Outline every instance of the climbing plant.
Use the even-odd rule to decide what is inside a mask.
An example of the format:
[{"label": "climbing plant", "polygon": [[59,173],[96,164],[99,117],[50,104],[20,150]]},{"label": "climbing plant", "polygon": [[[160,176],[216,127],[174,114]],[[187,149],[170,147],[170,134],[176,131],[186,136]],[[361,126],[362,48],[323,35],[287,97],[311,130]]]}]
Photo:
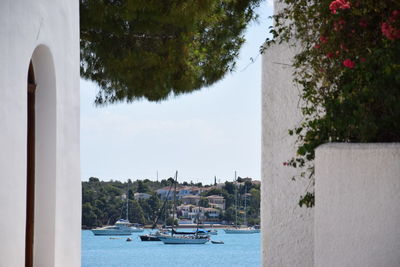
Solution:
[{"label": "climbing plant", "polygon": [[[281,0],[285,7],[274,16],[275,25],[269,30],[273,37],[267,40],[261,52],[273,45],[286,42],[300,49],[293,60],[294,82],[302,88],[301,97],[301,110],[303,118],[300,124],[289,130],[289,134],[297,136],[296,155],[282,164],[291,167],[299,168],[299,175],[293,178],[304,177],[314,184],[314,164],[315,150],[319,145],[329,142],[400,142],[400,1],[396,0],[377,1],[373,0]],[[311,186],[300,199],[299,204],[311,208],[315,203],[313,187]]]}]

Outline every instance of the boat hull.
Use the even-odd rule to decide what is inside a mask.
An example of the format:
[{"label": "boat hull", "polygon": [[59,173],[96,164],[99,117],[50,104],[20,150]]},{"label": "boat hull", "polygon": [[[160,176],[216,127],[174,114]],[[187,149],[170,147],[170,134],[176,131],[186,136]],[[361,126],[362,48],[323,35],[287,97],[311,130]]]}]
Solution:
[{"label": "boat hull", "polygon": [[141,232],[145,231],[142,229],[114,229],[110,230],[104,229],[91,229],[92,233],[97,236],[125,236],[132,235],[132,233]]},{"label": "boat hull", "polygon": [[141,241],[162,241],[158,238],[160,237],[148,235],[141,235],[140,237]]},{"label": "boat hull", "polygon": [[247,234],[260,233],[260,230],[258,229],[224,229],[225,233],[228,234]]},{"label": "boat hull", "polygon": [[97,230],[93,229],[95,230],[91,230],[94,235],[99,236],[125,236],[132,235],[132,233],[133,232],[129,231],[110,230]]},{"label": "boat hull", "polygon": [[209,241],[208,238],[193,238],[175,237],[159,237],[164,244],[204,244],[208,242]]}]

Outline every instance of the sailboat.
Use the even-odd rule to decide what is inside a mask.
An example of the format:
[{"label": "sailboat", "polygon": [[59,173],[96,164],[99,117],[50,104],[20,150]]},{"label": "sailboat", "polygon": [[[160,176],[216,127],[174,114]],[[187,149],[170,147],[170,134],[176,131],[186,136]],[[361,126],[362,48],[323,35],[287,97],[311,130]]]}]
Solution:
[{"label": "sailboat", "polygon": [[[235,196],[235,227],[233,228],[228,229],[224,229],[225,233],[228,234],[247,234],[260,233],[260,229],[257,229],[253,227],[248,227],[247,224],[247,208],[246,187],[245,190],[245,196],[244,223],[244,227],[239,226],[237,223],[237,197],[237,188],[235,184],[235,191],[236,189]],[[236,172],[235,170],[235,181],[237,181]]]},{"label": "sailboat", "polygon": [[[165,230],[161,229],[151,233],[142,235],[139,236],[142,242],[143,241],[161,241],[159,237],[162,236],[169,236],[169,232],[168,232]],[[163,214],[165,210],[166,205],[169,198],[169,196],[173,186],[174,186],[174,183],[171,183],[169,190],[165,199],[163,205],[160,210],[159,213],[155,219],[153,223],[152,230],[154,230],[157,226],[158,221],[159,219]],[[158,179],[158,171],[157,173],[157,181]]]},{"label": "sailboat", "polygon": [[209,237],[208,235],[204,235],[200,233],[199,229],[198,228],[195,232],[189,233],[181,233],[177,232],[174,230],[174,226],[176,207],[176,191],[177,177],[178,173],[177,170],[175,175],[174,192],[174,199],[173,220],[171,234],[170,236],[160,236],[159,239],[165,244],[204,244],[208,242],[209,241]]},{"label": "sailboat", "polygon": [[128,192],[127,195],[126,200],[127,198],[126,207],[126,219],[121,219],[117,220],[115,224],[112,226],[107,226],[99,228],[93,229],[91,230],[94,235],[99,236],[104,236],[125,235],[132,235],[132,233],[137,232],[144,232],[143,228],[133,227],[129,221],[128,218],[129,205],[127,204],[129,203]]}]

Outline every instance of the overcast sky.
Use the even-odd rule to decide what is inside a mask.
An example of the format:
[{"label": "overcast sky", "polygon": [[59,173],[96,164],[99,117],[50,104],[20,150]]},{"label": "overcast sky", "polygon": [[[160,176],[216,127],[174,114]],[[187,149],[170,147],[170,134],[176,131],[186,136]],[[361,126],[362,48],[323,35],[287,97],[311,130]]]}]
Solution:
[{"label": "overcast sky", "polygon": [[[268,18],[272,12],[271,0],[262,4],[259,10],[259,23],[252,23],[246,33],[247,42],[242,48],[235,72],[229,74],[219,83],[191,94],[178,96],[161,103],[153,103],[146,101],[135,102],[130,104],[117,104],[104,107],[95,107],[93,103],[98,88],[95,84],[81,79],[81,179],[86,180],[92,176],[105,180],[149,179],[154,181],[158,172],[160,180],[174,175],[175,170],[179,171],[178,181],[212,183],[215,175],[221,182],[233,179],[235,169],[239,176],[260,179],[261,135],[261,57],[258,52],[260,46],[267,36],[268,26],[272,23]],[[255,62],[251,63],[250,58],[254,58]]]}]

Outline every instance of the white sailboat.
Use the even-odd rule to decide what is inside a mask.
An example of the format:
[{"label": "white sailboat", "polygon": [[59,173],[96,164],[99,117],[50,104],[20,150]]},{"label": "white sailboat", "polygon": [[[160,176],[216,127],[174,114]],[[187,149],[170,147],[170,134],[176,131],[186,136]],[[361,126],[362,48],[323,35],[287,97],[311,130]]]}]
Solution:
[{"label": "white sailboat", "polygon": [[[248,227],[247,224],[247,203],[246,192],[247,190],[245,188],[245,197],[244,222],[244,226],[239,226],[237,223],[237,188],[235,184],[236,193],[235,191],[235,226],[234,228],[224,229],[225,233],[228,234],[247,234],[260,233],[260,229],[257,229],[253,227]],[[235,170],[235,181],[237,181],[236,172]]]},{"label": "white sailboat", "polygon": [[208,242],[209,240],[209,236],[207,235],[201,235],[198,230],[194,233],[188,234],[184,234],[180,235],[180,234],[174,231],[175,212],[176,210],[176,192],[177,176],[178,172],[176,171],[175,179],[174,192],[174,201],[173,220],[172,227],[171,236],[160,236],[159,239],[165,244],[204,244]]},{"label": "white sailboat", "polygon": [[93,229],[91,230],[94,235],[99,236],[105,236],[124,235],[132,235],[132,233],[137,232],[142,232],[145,230],[142,228],[135,227],[129,222],[128,217],[129,208],[128,203],[129,203],[128,192],[126,198],[127,199],[126,208],[126,219],[121,219],[117,220],[115,224],[112,226],[107,226],[99,228]]}]

